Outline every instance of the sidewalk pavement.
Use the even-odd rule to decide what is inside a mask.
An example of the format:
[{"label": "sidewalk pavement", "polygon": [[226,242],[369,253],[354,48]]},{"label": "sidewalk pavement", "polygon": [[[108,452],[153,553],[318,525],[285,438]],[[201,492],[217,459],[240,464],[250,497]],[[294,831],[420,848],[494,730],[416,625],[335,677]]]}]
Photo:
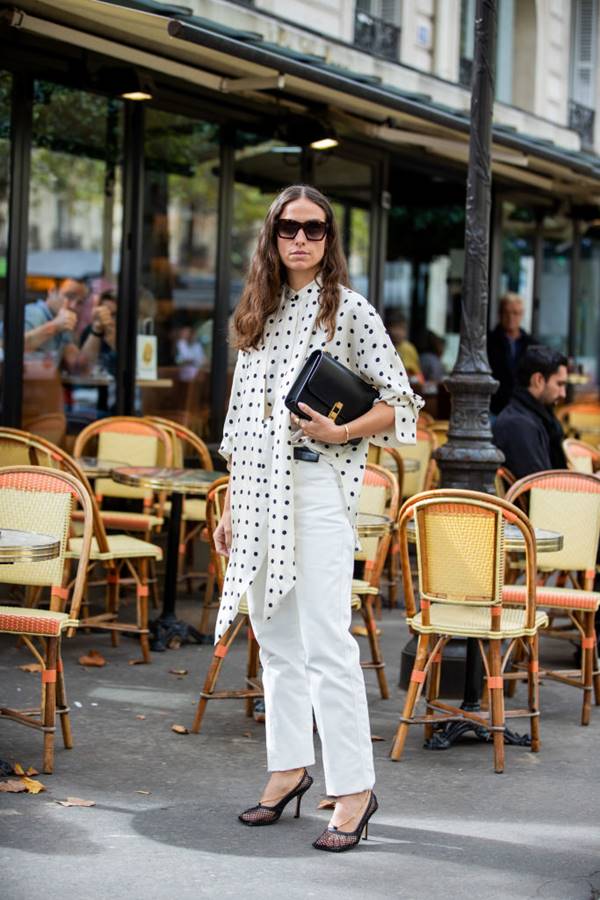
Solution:
[{"label": "sidewalk pavement", "polygon": [[[192,645],[153,656],[152,665],[128,665],[139,654],[136,642],[125,638],[115,650],[106,634],[81,634],[65,644],[65,666],[75,742],[73,751],[64,751],[58,734],[54,775],[38,777],[47,787],[41,794],[0,794],[1,900],[196,900],[200,897],[347,900],[354,898],[405,898],[409,900],[452,900],[493,897],[502,900],[591,900],[600,897],[599,761],[600,709],[594,709],[589,728],[579,726],[580,693],[548,681],[542,689],[541,752],[533,755],[527,748],[507,747],[505,774],[493,774],[492,747],[468,740],[446,752],[424,751],[421,728],[411,728],[403,761],[394,764],[387,758],[404,696],[397,686],[400,651],[408,636],[400,611],[384,611],[382,641],[393,698],[380,700],[373,672],[366,672],[373,732],[385,740],[374,742],[380,810],[372,820],[369,839],[351,852],[337,855],[316,852],[310,844],[327,823],[328,812],[316,810],[325,788],[319,761],[312,771],[316,783],[304,798],[300,820],[288,809],[275,827],[251,829],[236,821],[238,812],[257,801],[265,778],[264,726],[244,717],[244,701],[211,701],[199,736],[174,734],[172,724],[191,726],[197,695],[211,657],[211,647]],[[5,636],[0,643],[2,703],[24,706],[34,705],[39,676],[18,669],[32,658]],[[27,766],[41,766],[41,734],[7,721],[0,721],[0,757]],[[221,686],[242,687],[246,643],[242,639],[226,659]],[[77,658],[94,648],[107,659],[104,668],[82,668]],[[96,801],[92,808],[62,807],[55,802],[70,796]],[[178,609],[189,622],[198,621],[198,604],[185,598]],[[567,659],[570,646],[543,641],[544,652]],[[169,669],[188,670],[186,675],[170,674]]]}]

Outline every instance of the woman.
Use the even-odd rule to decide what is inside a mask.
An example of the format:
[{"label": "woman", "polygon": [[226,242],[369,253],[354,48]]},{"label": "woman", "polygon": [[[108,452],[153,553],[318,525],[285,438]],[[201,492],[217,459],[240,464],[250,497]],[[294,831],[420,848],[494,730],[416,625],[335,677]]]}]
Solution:
[{"label": "woman", "polygon": [[[301,798],[313,782],[305,768],[313,764],[313,709],[321,741],[327,793],[337,798],[329,828],[313,843],[314,848],[338,852],[355,846],[377,806],[366,694],[356,641],[349,633],[354,548],[354,525],[369,440],[386,447],[415,441],[415,421],[421,401],[413,395],[403,367],[377,314],[364,298],[348,289],[346,266],[331,205],[319,191],[304,184],[283,189],[267,213],[234,322],[239,352],[220,452],[229,462],[231,478],[224,514],[215,535],[217,551],[230,556],[216,630],[217,640],[233,621],[241,595],[247,593],[252,628],[260,646],[266,709],[266,731],[269,779],[259,804],[239,816],[246,825],[269,825],[278,820],[285,805],[296,797],[298,815]],[[308,420],[291,415],[283,402],[306,358],[314,349],[324,349],[379,390],[379,400],[368,413],[342,427],[304,405]]]}]

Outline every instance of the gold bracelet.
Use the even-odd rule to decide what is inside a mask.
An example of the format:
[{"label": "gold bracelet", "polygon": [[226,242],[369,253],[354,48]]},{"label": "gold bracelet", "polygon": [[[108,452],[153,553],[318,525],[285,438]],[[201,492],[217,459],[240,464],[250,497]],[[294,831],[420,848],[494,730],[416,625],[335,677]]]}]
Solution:
[{"label": "gold bracelet", "polygon": [[344,424],[343,428],[344,427],[346,435],[346,443],[348,443],[350,442],[350,438],[348,426],[347,424]]}]

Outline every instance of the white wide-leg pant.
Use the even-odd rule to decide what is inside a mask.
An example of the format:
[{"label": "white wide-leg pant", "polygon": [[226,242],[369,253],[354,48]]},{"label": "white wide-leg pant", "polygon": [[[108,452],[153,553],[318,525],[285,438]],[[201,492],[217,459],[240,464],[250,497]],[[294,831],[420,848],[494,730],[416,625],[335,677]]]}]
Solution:
[{"label": "white wide-leg pant", "polygon": [[358,792],[371,788],[375,779],[366,694],[357,643],[350,633],[354,537],[347,515],[343,492],[333,467],[322,458],[318,463],[294,460],[294,483],[296,587],[283,600],[280,608],[269,621],[263,621],[266,572],[265,561],[247,594],[252,626],[259,644],[265,694],[267,758],[270,772],[314,765],[313,728],[313,708],[321,741],[327,793],[334,796]]}]

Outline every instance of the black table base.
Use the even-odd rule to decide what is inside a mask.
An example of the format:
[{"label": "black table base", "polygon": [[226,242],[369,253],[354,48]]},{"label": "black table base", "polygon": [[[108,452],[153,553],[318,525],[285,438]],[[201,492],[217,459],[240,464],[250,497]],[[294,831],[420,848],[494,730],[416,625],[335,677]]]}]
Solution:
[{"label": "black table base", "polygon": [[[424,748],[430,750],[448,750],[465,735],[472,732],[477,741],[489,744],[492,740],[492,733],[484,726],[469,720],[462,721],[452,721],[436,727],[431,738],[425,741]],[[524,746],[531,747],[531,740],[529,735],[520,735],[510,729],[506,728],[504,734],[504,743],[508,745]],[[462,703],[461,708],[468,712],[480,712],[479,704],[466,706]]]},{"label": "black table base", "polygon": [[152,634],[151,651],[160,652],[194,641],[199,644],[209,644],[213,642],[212,636],[202,634],[194,627],[177,618],[175,611],[176,605],[180,533],[183,504],[183,494],[173,491],[171,498],[171,507],[168,527],[164,581],[163,608],[160,616],[149,625]]}]

